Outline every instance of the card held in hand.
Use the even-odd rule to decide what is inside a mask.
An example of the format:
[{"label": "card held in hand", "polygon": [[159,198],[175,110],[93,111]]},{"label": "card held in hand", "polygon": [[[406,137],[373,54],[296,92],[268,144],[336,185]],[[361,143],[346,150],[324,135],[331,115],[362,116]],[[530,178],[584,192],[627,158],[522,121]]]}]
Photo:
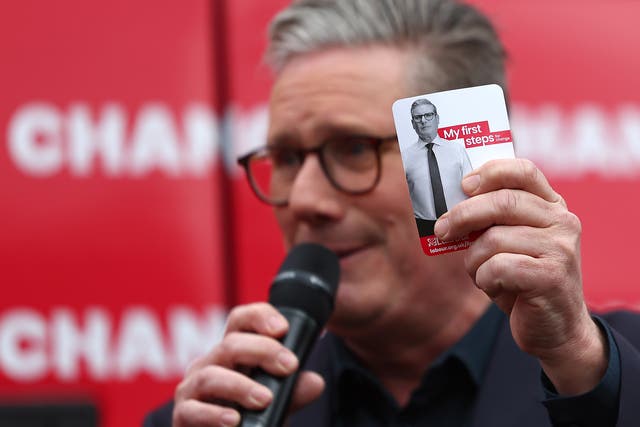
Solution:
[{"label": "card held in hand", "polygon": [[424,252],[429,256],[467,249],[476,236],[471,235],[455,241],[441,242],[434,234],[434,225],[437,218],[454,206],[467,198],[460,185],[463,177],[489,160],[515,157],[511,133],[503,91],[500,86],[493,84],[439,92],[401,99],[394,102],[392,110],[417,229]]}]

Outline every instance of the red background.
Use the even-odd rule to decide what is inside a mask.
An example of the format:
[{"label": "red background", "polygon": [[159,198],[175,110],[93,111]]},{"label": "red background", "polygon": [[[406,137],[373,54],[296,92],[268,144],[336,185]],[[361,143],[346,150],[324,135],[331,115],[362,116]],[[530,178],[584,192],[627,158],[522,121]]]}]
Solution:
[{"label": "red background", "polygon": [[[0,289],[0,405],[61,400],[89,400],[97,406],[103,427],[138,425],[146,411],[170,397],[185,363],[165,361],[166,372],[154,371],[145,360],[148,341],[131,339],[127,348],[119,346],[123,337],[137,336],[129,320],[142,312],[169,353],[172,349],[172,313],[181,308],[219,334],[224,323],[206,320],[208,311],[265,298],[268,283],[284,253],[270,209],[255,201],[234,161],[236,155],[262,142],[270,76],[260,61],[265,42],[265,23],[287,1],[223,1],[115,0],[105,3],[68,0],[47,3],[28,0],[0,5]],[[636,289],[635,247],[640,235],[635,223],[640,172],[640,90],[635,81],[640,72],[640,59],[635,54],[640,3],[620,0],[510,1],[473,1],[493,18],[507,46],[512,125],[517,154],[534,159],[582,221],[584,286],[589,302],[596,307],[615,306],[640,307],[640,292]],[[99,377],[80,356],[75,377],[65,377],[54,363],[58,337],[54,332],[58,310],[71,315],[88,337],[91,309],[107,316],[106,364],[114,367],[127,351],[135,353],[140,361],[127,376],[112,368]],[[95,155],[80,173],[73,161],[74,126],[79,105],[88,114],[95,131],[89,144],[99,144],[98,129],[111,105],[121,114],[119,169],[114,174],[103,155]],[[36,132],[31,141],[18,141],[12,132],[26,108],[45,105],[56,126]],[[195,167],[190,153],[189,113],[196,108],[201,114],[196,126],[207,126],[211,153]],[[54,164],[35,174],[16,157],[15,146],[23,144],[40,153],[55,152]],[[10,353],[25,357],[42,356],[46,366],[29,379],[19,378],[6,360]],[[22,312],[43,329],[41,335],[25,333],[12,341],[9,323]],[[200,342],[203,352],[215,342]],[[146,168],[135,169],[141,157]]]}]

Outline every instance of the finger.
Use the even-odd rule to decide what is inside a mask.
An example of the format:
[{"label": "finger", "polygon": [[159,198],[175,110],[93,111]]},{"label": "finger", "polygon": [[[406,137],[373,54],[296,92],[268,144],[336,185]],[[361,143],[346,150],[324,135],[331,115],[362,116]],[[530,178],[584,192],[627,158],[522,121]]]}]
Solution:
[{"label": "finger", "polygon": [[524,288],[520,278],[514,278],[508,271],[509,263],[516,259],[519,261],[520,265],[529,264],[530,258],[525,255],[501,253],[492,257],[480,266],[477,271],[474,280],[476,286],[480,289],[504,312],[510,316],[516,302],[520,296],[520,293]]},{"label": "finger", "polygon": [[530,161],[526,159],[498,159],[487,162],[472,172],[463,179],[462,184],[463,190],[470,196],[486,193],[500,189],[519,189],[536,195],[549,202],[564,204],[564,201],[560,195],[554,191],[541,171]]},{"label": "finger", "polygon": [[452,240],[466,236],[472,232],[483,230],[494,225],[522,225],[543,228],[549,227],[559,220],[559,216],[566,212],[563,206],[550,203],[539,197],[525,191],[501,189],[484,194],[480,194],[459,203],[439,218],[434,227],[435,234],[442,240]]},{"label": "finger", "polygon": [[270,304],[263,302],[234,307],[228,317],[225,333],[240,331],[246,331],[275,337],[279,337],[285,334],[288,328],[288,323],[285,317],[274,307]]},{"label": "finger", "polygon": [[551,239],[546,237],[546,233],[537,228],[525,226],[514,227],[504,226],[495,226],[489,228],[476,239],[469,248],[465,260],[465,265],[470,276],[475,280],[477,269],[484,263],[496,254],[504,252],[522,254],[537,258],[544,256],[553,250],[550,243]]},{"label": "finger", "polygon": [[225,336],[221,343],[208,354],[194,362],[190,367],[188,373],[201,369],[209,365],[220,365],[232,369],[239,367],[260,367],[270,373],[277,375],[290,375],[298,366],[298,360],[294,353],[282,345],[280,341],[266,336],[243,332],[232,332]]},{"label": "finger", "polygon": [[218,426],[225,427],[238,425],[240,421],[240,414],[234,409],[211,404],[194,400],[188,400],[176,404],[173,411],[173,427],[203,427]]},{"label": "finger", "polygon": [[219,366],[208,366],[186,377],[176,388],[175,397],[176,402],[180,402],[194,399],[211,403],[225,401],[231,404],[237,404],[250,409],[261,409],[267,406],[273,398],[272,392],[265,386],[238,372]]},{"label": "finger", "polygon": [[325,380],[318,374],[311,371],[302,371],[300,375],[292,396],[291,406],[291,410],[294,411],[312,402],[320,396],[325,387]]},{"label": "finger", "polygon": [[[262,302],[235,307],[229,314],[225,331],[225,337],[230,334],[239,331],[251,332],[276,338],[283,336],[288,331],[288,322],[284,316],[271,305],[267,303]],[[210,364],[219,364],[219,358],[221,354],[217,346],[214,350],[194,360],[187,368],[187,373]]]},{"label": "finger", "polygon": [[476,272],[475,281],[477,287],[485,292],[491,299],[495,300],[506,295],[522,295],[526,294],[527,297],[534,297],[538,294],[542,294],[544,290],[535,285],[540,281],[537,280],[544,271],[541,271],[540,264],[536,259],[527,255],[510,253],[498,253],[490,258],[479,267]]}]

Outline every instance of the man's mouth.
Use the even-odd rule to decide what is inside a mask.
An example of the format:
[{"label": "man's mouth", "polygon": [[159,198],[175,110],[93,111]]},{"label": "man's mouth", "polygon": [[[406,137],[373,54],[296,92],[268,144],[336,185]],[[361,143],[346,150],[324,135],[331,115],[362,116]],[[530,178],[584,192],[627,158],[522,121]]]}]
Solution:
[{"label": "man's mouth", "polygon": [[338,257],[341,263],[347,262],[351,260],[356,256],[362,253],[367,250],[371,246],[367,245],[363,245],[359,246],[346,248],[338,248],[332,249]]},{"label": "man's mouth", "polygon": [[361,253],[366,251],[372,246],[372,242],[355,242],[349,243],[332,241],[334,242],[324,242],[320,239],[312,239],[306,240],[303,241],[310,241],[324,246],[336,254],[342,264],[353,259]]},{"label": "man's mouth", "polygon": [[334,251],[340,259],[345,258],[359,251],[361,249],[359,248],[351,248],[353,249],[348,249],[334,250]]}]

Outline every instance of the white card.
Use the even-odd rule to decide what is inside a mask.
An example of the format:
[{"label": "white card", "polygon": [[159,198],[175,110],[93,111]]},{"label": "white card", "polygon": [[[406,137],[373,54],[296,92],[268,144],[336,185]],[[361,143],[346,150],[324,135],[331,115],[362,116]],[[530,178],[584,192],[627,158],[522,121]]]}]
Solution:
[{"label": "white card", "polygon": [[475,236],[471,236],[452,242],[442,242],[432,233],[435,221],[441,214],[468,197],[461,190],[461,181],[464,175],[491,159],[515,157],[512,139],[503,91],[499,85],[488,85],[433,93],[397,100],[392,107],[395,125],[418,231],[424,252],[428,255],[436,255],[468,248]]}]

